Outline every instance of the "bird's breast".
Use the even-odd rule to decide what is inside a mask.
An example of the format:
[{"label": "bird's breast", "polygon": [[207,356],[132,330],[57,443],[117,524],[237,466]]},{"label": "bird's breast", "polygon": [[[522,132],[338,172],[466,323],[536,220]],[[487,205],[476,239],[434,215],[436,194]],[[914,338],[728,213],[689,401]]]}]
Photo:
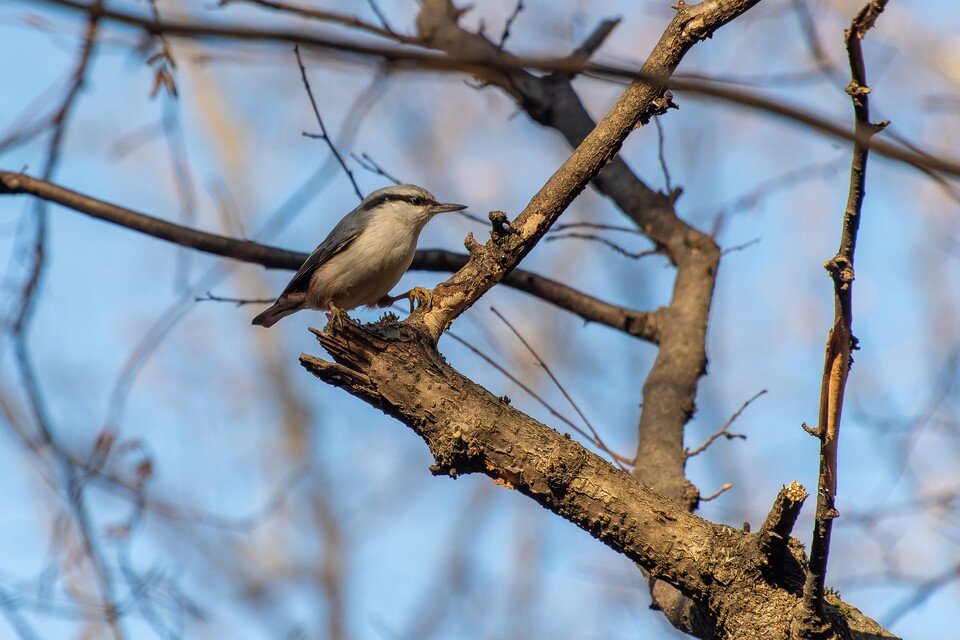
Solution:
[{"label": "bird's breast", "polygon": [[331,302],[340,308],[349,309],[365,305],[373,305],[386,296],[401,278],[411,263],[416,247],[417,235],[394,225],[374,224],[369,226],[344,250],[318,269],[311,281],[311,298],[317,300],[319,308],[327,308]]}]

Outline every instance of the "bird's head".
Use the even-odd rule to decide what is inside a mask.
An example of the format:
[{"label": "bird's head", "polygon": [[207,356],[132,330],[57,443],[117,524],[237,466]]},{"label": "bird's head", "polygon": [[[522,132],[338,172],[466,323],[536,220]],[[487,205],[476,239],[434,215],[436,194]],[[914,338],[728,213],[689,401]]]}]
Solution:
[{"label": "bird's head", "polygon": [[402,219],[418,226],[422,226],[436,214],[467,209],[466,205],[439,202],[431,193],[422,187],[409,184],[403,184],[382,188],[372,192],[362,201],[360,208],[371,213],[376,216],[389,216],[395,219]]}]

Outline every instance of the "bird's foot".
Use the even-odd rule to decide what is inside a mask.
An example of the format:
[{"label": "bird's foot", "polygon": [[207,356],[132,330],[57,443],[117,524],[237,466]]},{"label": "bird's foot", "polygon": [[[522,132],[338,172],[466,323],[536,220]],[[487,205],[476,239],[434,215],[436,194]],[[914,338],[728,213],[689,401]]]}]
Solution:
[{"label": "bird's foot", "polygon": [[431,290],[418,286],[411,289],[406,295],[410,303],[410,312],[413,313],[415,309],[419,307],[429,311],[432,307],[433,294]]},{"label": "bird's foot", "polygon": [[345,310],[342,309],[331,304],[327,315],[329,319],[329,324],[332,324],[334,328],[338,331],[342,330],[345,321],[349,323],[350,319]]}]

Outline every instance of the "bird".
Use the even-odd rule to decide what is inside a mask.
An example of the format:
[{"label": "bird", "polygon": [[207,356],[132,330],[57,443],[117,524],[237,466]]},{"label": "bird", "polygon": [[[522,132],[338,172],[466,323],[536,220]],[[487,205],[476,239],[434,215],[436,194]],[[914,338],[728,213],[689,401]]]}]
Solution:
[{"label": "bird", "polygon": [[390,290],[397,284],[412,262],[421,230],[436,214],[465,210],[467,205],[440,202],[425,188],[409,183],[374,190],[353,210],[347,213],[306,260],[273,304],[255,317],[251,324],[269,328],[283,318],[302,309],[330,311],[335,321],[341,322],[346,311],[361,306],[386,306],[400,299],[409,298],[413,309],[414,299],[429,302],[429,292],[419,286],[399,296],[389,296]]}]

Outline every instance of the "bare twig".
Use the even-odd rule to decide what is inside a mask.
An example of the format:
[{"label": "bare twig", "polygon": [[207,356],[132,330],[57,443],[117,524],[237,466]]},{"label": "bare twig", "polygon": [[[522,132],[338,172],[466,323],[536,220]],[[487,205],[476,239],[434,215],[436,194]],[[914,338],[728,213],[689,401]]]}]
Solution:
[{"label": "bare twig", "polygon": [[511,34],[511,28],[516,19],[525,7],[524,6],[523,0],[518,0],[513,10],[506,20],[501,36],[497,45],[498,50],[502,50]]},{"label": "bare twig", "polygon": [[852,78],[846,90],[853,102],[858,142],[854,145],[848,198],[843,218],[840,246],[836,255],[824,265],[833,280],[835,309],[834,324],[827,336],[820,400],[819,419],[816,435],[820,438],[820,464],[815,524],[803,594],[804,609],[802,623],[810,637],[821,637],[831,632],[832,626],[825,614],[824,589],[833,519],[839,515],[836,509],[838,439],[845,387],[857,342],[852,332],[852,287],[854,279],[854,254],[865,192],[864,188],[869,148],[858,141],[878,133],[887,123],[874,123],[870,121],[868,93],[861,41],[885,7],[888,0],[870,0],[853,19],[845,37]]},{"label": "bare twig", "polygon": [[718,438],[725,437],[727,440],[738,439],[746,440],[746,435],[738,433],[732,433],[728,430],[750,404],[768,392],[765,388],[747,400],[743,404],[724,424],[719,430],[710,436],[699,446],[692,450],[688,449],[684,452],[685,458],[693,457],[702,453],[714,443]]},{"label": "bare twig", "polygon": [[701,496],[699,499],[700,502],[708,502],[713,500],[717,498],[724,493],[733,487],[733,483],[725,482],[719,489],[713,493],[706,496]]},{"label": "bare twig", "polygon": [[491,306],[490,310],[502,321],[532,356],[578,415],[591,434],[591,441],[611,456],[615,463],[623,470],[627,470],[625,466],[620,463],[617,455],[606,446],[599,434],[576,402],[560,382],[546,363],[512,323],[500,312],[496,308]]},{"label": "bare twig", "polygon": [[238,298],[217,296],[208,291],[203,297],[198,296],[193,299],[197,302],[208,301],[232,303],[239,307],[250,304],[269,304],[275,301],[275,298],[258,299]]},{"label": "bare twig", "polygon": [[295,5],[291,3],[274,0],[220,0],[219,5],[223,6],[237,2],[244,2],[277,11],[297,15],[310,19],[338,24],[407,44],[416,44],[418,39],[398,33],[389,27],[377,5],[371,0],[369,3],[381,22],[382,28],[354,16]]},{"label": "bare twig", "polygon": [[294,50],[304,87],[307,93],[314,113],[321,132],[319,136],[312,134],[303,134],[312,137],[317,137],[325,141],[331,151],[339,164],[349,179],[358,199],[363,200],[363,195],[352,172],[329,136],[321,116],[308,79],[305,67],[300,54],[299,45],[295,45]]},{"label": "bare twig", "polygon": [[586,234],[574,232],[567,232],[569,233],[549,234],[543,239],[547,242],[572,239],[591,241],[600,243],[619,254],[629,259],[638,260],[652,255],[663,254],[662,248],[656,248],[635,252],[630,251],[616,243],[606,238],[593,234]]},{"label": "bare twig", "polygon": [[386,178],[396,185],[400,185],[403,182],[393,175],[385,171],[382,166],[366,153],[361,153],[359,156],[355,153],[351,153],[351,157],[363,168],[375,174]]},{"label": "bare twig", "polygon": [[658,140],[658,157],[660,165],[664,177],[666,193],[671,193],[673,190],[670,173],[666,159],[665,148],[665,133],[659,116],[655,116],[653,119],[657,132]]},{"label": "bare twig", "polygon": [[557,410],[531,388],[488,355],[465,339],[451,331],[447,331],[446,334],[475,354],[508,379],[519,388],[536,401],[552,415],[580,435],[597,448],[609,454],[622,470],[621,462],[628,459],[612,452],[597,438],[592,434],[586,431]]}]

